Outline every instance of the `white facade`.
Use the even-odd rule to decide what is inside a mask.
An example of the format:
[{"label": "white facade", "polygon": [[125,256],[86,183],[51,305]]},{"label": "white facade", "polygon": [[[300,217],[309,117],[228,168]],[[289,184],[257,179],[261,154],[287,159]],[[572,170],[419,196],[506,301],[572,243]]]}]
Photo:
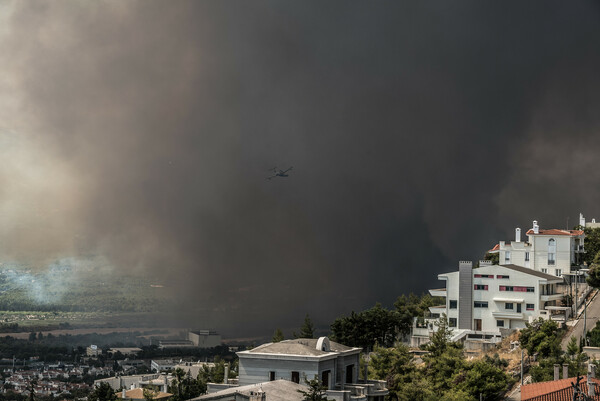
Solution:
[{"label": "white facade", "polygon": [[560,278],[516,265],[493,265],[480,262],[480,268],[471,269],[472,262],[460,262],[459,271],[437,275],[439,279],[446,281],[446,289],[429,290],[433,296],[446,296],[445,305],[430,308],[431,313],[446,314],[450,327],[462,333],[476,333],[494,335],[500,334],[502,329],[523,329],[526,322],[530,322],[540,317],[548,317],[547,307],[556,305],[563,295],[556,293],[556,285],[563,282]]},{"label": "white facade", "polygon": [[239,386],[256,384],[267,381],[285,380],[303,384],[305,379],[312,379],[316,376],[328,390],[327,396],[336,399],[336,394],[346,400],[351,396],[358,400],[370,401],[381,400],[389,393],[383,382],[369,380],[365,382],[358,382],[360,364],[359,359],[361,348],[349,347],[330,341],[326,336],[318,339],[298,339],[264,344],[251,350],[238,352],[239,362]]},{"label": "white facade", "polygon": [[528,239],[525,243],[521,241],[520,228],[516,229],[514,241],[500,241],[489,253],[499,253],[499,265],[511,264],[528,268],[541,272],[560,277],[564,274],[571,274],[571,265],[579,265],[584,251],[584,243],[585,235],[583,230],[540,229],[537,221],[533,221],[533,226],[526,234]]}]

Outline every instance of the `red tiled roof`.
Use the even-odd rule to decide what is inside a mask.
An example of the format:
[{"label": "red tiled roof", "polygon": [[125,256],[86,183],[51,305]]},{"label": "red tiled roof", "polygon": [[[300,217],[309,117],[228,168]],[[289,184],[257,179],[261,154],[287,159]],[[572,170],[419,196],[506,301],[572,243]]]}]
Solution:
[{"label": "red tiled roof", "polygon": [[499,244],[497,244],[491,249],[487,251],[490,253],[496,251],[498,251],[500,247]]},{"label": "red tiled roof", "polygon": [[526,234],[529,235],[551,235],[556,236],[560,235],[575,236],[579,236],[584,234],[584,230],[568,230],[554,229],[550,229],[544,230],[540,229],[538,234],[534,234],[534,233],[533,229],[529,229]]},{"label": "red tiled roof", "polygon": [[[573,389],[572,382],[574,385],[577,381],[577,377],[553,381],[543,382],[524,385],[521,388],[521,400],[524,401],[563,401],[561,400],[571,401],[573,396]],[[587,376],[583,376],[583,377],[579,384],[580,390],[588,395]],[[592,400],[600,400],[600,380],[594,378],[593,380],[596,384],[596,395]]]}]

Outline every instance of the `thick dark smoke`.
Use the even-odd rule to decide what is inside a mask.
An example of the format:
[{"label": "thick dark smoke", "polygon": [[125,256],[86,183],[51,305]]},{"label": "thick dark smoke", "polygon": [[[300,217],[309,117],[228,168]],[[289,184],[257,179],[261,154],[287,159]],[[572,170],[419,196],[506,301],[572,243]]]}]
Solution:
[{"label": "thick dark smoke", "polygon": [[[115,270],[155,276],[186,306],[181,317],[185,325],[249,333],[297,325],[308,312],[320,326],[330,323],[335,316],[371,306],[377,300],[389,306],[400,293],[420,292],[436,284],[436,274],[455,268],[459,259],[477,259],[499,239],[510,239],[515,226],[527,227],[534,218],[547,228],[575,224],[578,212],[600,218],[598,160],[600,117],[600,31],[598,3],[372,2],[94,2],[62,1],[58,2],[11,2],[0,5],[0,249],[4,260],[25,260],[40,267],[58,258],[98,254],[110,260]],[[273,167],[294,167],[289,178],[265,179]]]}]

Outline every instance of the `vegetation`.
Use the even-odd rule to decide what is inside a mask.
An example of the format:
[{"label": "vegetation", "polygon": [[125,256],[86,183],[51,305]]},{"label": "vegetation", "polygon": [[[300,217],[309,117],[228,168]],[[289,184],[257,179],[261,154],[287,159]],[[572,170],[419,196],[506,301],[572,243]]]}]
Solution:
[{"label": "vegetation", "polygon": [[382,380],[386,380],[391,399],[402,401],[414,400],[418,401],[435,399],[446,400],[477,401],[481,394],[485,400],[499,400],[502,395],[513,383],[513,379],[502,370],[507,362],[497,358],[492,358],[474,361],[466,361],[463,354],[462,345],[450,341],[451,331],[447,326],[445,317],[438,321],[439,328],[426,348],[430,353],[423,357],[424,366],[417,366],[414,361],[406,346],[401,345],[391,348],[376,347],[372,356],[369,368],[371,376]]},{"label": "vegetation", "polygon": [[328,401],[329,399],[325,396],[326,387],[322,385],[318,378],[315,376],[313,379],[309,380],[305,377],[305,383],[308,387],[308,391],[300,390],[296,390],[303,395],[303,400],[310,401]]},{"label": "vegetation", "polygon": [[545,320],[541,318],[531,323],[526,323],[526,328],[521,330],[519,340],[521,346],[527,350],[529,355],[538,354],[539,358],[550,358],[548,357],[558,358],[562,353],[560,345],[562,337],[562,331],[559,330],[557,323],[551,320]]},{"label": "vegetation", "polygon": [[277,328],[274,333],[272,340],[272,342],[279,342],[284,340],[284,335],[281,329],[279,328]]},{"label": "vegetation", "polygon": [[308,314],[306,314],[303,325],[301,327],[300,332],[299,334],[293,333],[295,338],[314,338],[314,325]]},{"label": "vegetation", "polygon": [[100,384],[95,387],[93,391],[89,394],[88,399],[90,401],[116,401],[117,397],[113,389],[109,384],[105,382],[101,382]]},{"label": "vegetation", "polygon": [[370,309],[359,313],[353,312],[348,316],[341,317],[335,320],[331,326],[331,335],[333,340],[346,345],[360,347],[366,350],[372,350],[376,344],[385,347],[393,346],[398,336],[404,336],[410,334],[414,318],[418,318],[429,315],[429,307],[444,301],[427,295],[418,296],[411,293],[408,297],[404,295],[400,296],[394,304],[396,310],[387,310],[378,303]]},{"label": "vegetation", "polygon": [[186,372],[178,367],[173,373],[174,378],[169,387],[168,391],[174,395],[171,398],[172,401],[181,401],[193,398],[205,393],[207,388],[206,382],[197,378],[193,379],[188,371],[186,375]]},{"label": "vegetation", "polygon": [[395,311],[386,310],[378,302],[373,308],[359,313],[352,312],[349,316],[336,319],[331,326],[332,340],[348,346],[361,347],[365,349],[373,349],[376,343],[385,346],[392,346],[396,340],[397,330],[399,323],[399,314]]}]

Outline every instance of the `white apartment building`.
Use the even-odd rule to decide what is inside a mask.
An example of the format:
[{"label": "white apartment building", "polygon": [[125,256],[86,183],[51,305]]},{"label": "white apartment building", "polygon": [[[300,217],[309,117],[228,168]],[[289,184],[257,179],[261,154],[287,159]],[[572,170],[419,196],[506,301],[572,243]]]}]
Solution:
[{"label": "white apartment building", "polygon": [[515,241],[501,241],[488,253],[499,253],[499,265],[516,265],[559,277],[565,274],[571,274],[571,265],[579,265],[584,251],[584,243],[585,235],[583,230],[540,229],[537,221],[533,221],[533,227],[526,232],[528,238],[526,242],[521,241],[521,228],[515,228]]},{"label": "white apartment building", "polygon": [[556,285],[564,282],[561,278],[517,265],[494,265],[485,261],[480,261],[480,267],[473,270],[471,261],[460,261],[458,271],[440,274],[437,278],[446,282],[446,288],[429,290],[431,295],[445,297],[445,304],[429,308],[433,314],[447,316],[449,326],[455,330],[453,340],[469,337],[485,339],[499,340],[502,334],[510,329],[520,329],[525,327],[525,323],[530,322],[540,317],[548,318],[550,309],[555,309],[563,295],[556,292]]}]

